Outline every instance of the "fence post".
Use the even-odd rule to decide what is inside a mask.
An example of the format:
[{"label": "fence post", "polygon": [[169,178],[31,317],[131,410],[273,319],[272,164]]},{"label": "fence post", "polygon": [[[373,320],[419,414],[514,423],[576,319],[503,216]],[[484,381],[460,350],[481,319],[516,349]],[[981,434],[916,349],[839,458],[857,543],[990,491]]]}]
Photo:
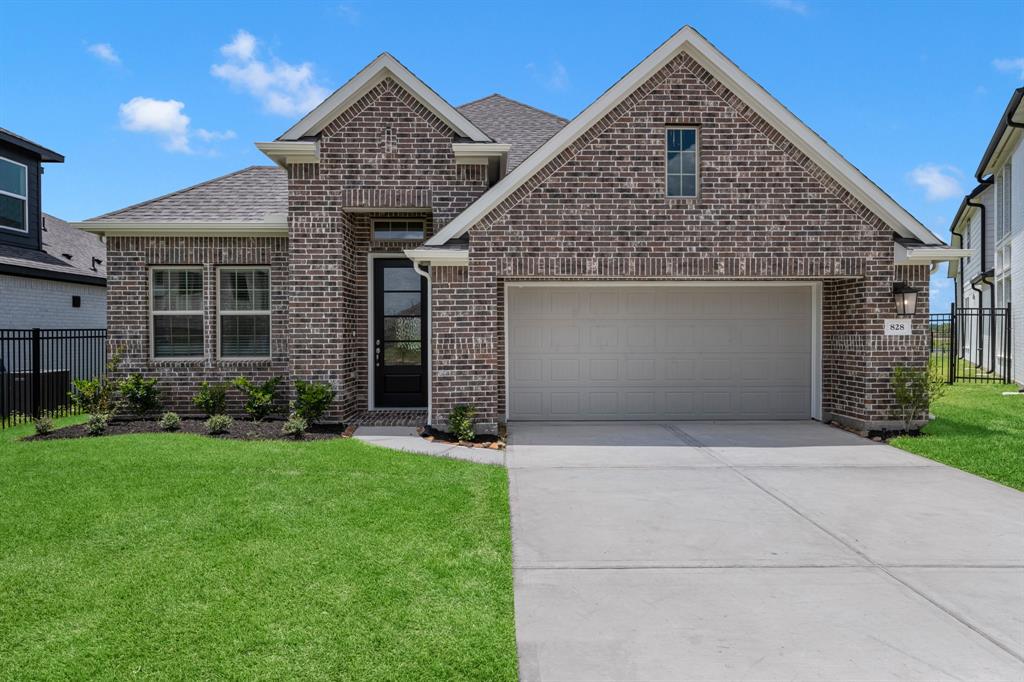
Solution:
[{"label": "fence post", "polygon": [[1013,350],[1011,345],[1012,341],[1012,314],[1011,303],[1008,302],[1005,307],[1004,328],[1004,383],[1012,383],[1012,372]]},{"label": "fence post", "polygon": [[31,399],[32,415],[34,419],[38,419],[41,414],[42,389],[41,382],[41,336],[39,328],[33,328],[31,340]]},{"label": "fence post", "polygon": [[956,375],[956,366],[959,354],[957,346],[957,315],[956,304],[955,301],[951,303],[950,328],[950,344],[948,358],[948,384],[954,384]]}]

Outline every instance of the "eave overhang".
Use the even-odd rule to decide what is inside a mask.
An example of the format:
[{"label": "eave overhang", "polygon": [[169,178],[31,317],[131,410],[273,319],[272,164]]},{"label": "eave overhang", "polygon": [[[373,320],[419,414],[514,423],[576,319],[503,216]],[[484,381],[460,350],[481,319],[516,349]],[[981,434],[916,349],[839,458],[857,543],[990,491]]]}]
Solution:
[{"label": "eave overhang", "polygon": [[83,231],[101,236],[270,236],[287,236],[287,215],[274,215],[261,222],[138,222],[116,221],[110,222],[92,221],[73,223],[69,224]]},{"label": "eave overhang", "polygon": [[452,149],[457,164],[468,165],[487,165],[492,159],[505,160],[511,148],[511,144],[501,143],[468,143],[452,142]]},{"label": "eave overhang", "polygon": [[285,167],[289,164],[314,163],[319,163],[319,145],[317,141],[286,141],[258,142],[254,145],[269,158],[281,167]]},{"label": "eave overhang", "polygon": [[909,246],[895,242],[894,247],[894,262],[898,265],[931,265],[936,263],[953,261],[970,256],[972,252],[968,249],[956,248],[945,245],[931,245]]},{"label": "eave overhang", "polygon": [[433,266],[467,266],[469,262],[469,253],[468,248],[461,249],[428,248],[421,247],[417,248],[404,250],[406,257],[418,264],[429,264]]}]

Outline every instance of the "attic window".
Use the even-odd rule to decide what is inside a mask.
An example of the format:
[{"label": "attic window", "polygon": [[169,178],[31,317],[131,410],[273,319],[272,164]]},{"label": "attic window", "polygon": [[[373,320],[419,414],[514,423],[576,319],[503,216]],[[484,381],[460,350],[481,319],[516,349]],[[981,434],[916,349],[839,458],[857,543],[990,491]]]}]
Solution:
[{"label": "attic window", "polygon": [[373,221],[373,239],[377,241],[415,241],[424,239],[425,225],[423,219],[381,219]]},{"label": "attic window", "polygon": [[26,165],[0,157],[0,227],[21,232],[28,232],[27,193],[27,179],[28,169]]},{"label": "attic window", "polygon": [[679,127],[666,129],[666,193],[668,197],[693,198],[697,197],[698,177],[698,138],[697,129],[693,127]]}]

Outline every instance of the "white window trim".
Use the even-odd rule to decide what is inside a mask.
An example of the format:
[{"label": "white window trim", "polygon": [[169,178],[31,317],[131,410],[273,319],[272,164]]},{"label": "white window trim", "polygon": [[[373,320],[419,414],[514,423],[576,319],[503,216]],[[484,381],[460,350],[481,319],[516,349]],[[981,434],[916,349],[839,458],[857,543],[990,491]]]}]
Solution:
[{"label": "white window trim", "polygon": [[[268,265],[242,266],[225,265],[216,268],[216,298],[217,314],[216,337],[216,350],[218,360],[225,362],[266,361],[273,358],[273,278],[272,268]],[[256,315],[268,317],[268,354],[261,356],[223,356],[221,346],[221,320],[224,315],[256,316]],[[264,311],[224,311],[221,304],[221,272],[250,271],[267,271],[268,279],[268,309]]]},{"label": "white window trim", "polygon": [[[412,218],[406,219],[405,218],[376,218],[371,221],[371,241],[378,242],[406,242],[410,243],[423,241],[426,236],[426,220],[422,218]],[[378,223],[385,223],[399,221],[410,223],[419,223],[421,236],[413,238],[377,238],[375,235]]]},{"label": "white window trim", "polygon": [[[664,197],[671,200],[690,200],[699,198],[701,187],[701,170],[700,166],[701,138],[699,126],[691,125],[674,125],[665,127],[662,150],[664,169]],[[669,133],[675,130],[685,131],[691,130],[695,133],[694,166],[695,185],[693,195],[670,195],[668,189],[668,143]]]},{"label": "white window trim", "polygon": [[0,189],[0,194],[23,200],[24,202],[24,214],[23,219],[24,229],[20,229],[6,226],[0,226],[0,229],[2,229],[21,234],[29,234],[29,229],[28,210],[29,200],[28,195],[29,185],[28,166],[12,159],[0,155],[0,159],[21,167],[25,173],[25,184],[26,194],[23,196]]},{"label": "white window trim", "polygon": [[[151,360],[158,362],[170,361],[175,362],[193,362],[207,359],[206,342],[206,323],[205,310],[191,311],[180,310],[170,311],[156,311],[154,303],[154,276],[156,271],[186,271],[199,272],[202,277],[202,299],[205,300],[206,284],[206,275],[204,266],[151,266],[149,276],[149,355]],[[198,315],[202,318],[203,334],[203,351],[201,355],[187,356],[155,356],[155,317],[164,315]]]}]

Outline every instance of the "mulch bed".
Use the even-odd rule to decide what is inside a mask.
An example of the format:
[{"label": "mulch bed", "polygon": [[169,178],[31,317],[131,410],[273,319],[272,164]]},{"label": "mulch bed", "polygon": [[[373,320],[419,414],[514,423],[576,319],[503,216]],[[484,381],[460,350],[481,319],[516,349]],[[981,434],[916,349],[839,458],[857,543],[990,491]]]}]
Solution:
[{"label": "mulch bed", "polygon": [[[212,435],[207,432],[204,419],[196,419],[182,418],[178,432],[205,435],[213,438],[241,440],[299,440],[282,434],[281,429],[285,421],[278,419],[269,419],[262,422],[254,422],[249,420],[235,419],[227,433]],[[104,435],[144,434],[149,433],[168,433],[161,429],[156,419],[142,419],[132,420],[116,419],[111,421]],[[311,426],[301,440],[307,441],[349,437],[353,430],[343,424],[320,424]],[[51,434],[26,436],[23,440],[45,440],[93,437],[86,433],[85,424],[79,424],[54,430]]]},{"label": "mulch bed", "polygon": [[460,441],[453,435],[427,426],[420,429],[420,435],[426,440],[432,442],[436,442],[467,447],[485,448],[499,450],[505,448],[505,441],[498,436],[486,434],[478,434],[473,441]]}]

